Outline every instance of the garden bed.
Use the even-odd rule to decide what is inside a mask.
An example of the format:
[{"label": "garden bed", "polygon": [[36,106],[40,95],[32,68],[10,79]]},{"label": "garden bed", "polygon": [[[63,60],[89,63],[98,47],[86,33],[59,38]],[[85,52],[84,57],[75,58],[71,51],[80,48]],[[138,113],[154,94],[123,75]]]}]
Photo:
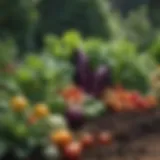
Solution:
[{"label": "garden bed", "polygon": [[85,150],[85,152],[82,157],[83,160],[123,160],[156,160],[160,158],[160,138],[159,140],[160,129],[159,125],[160,121],[160,110],[158,109],[154,109],[154,110],[143,113],[114,113],[99,119],[93,122],[90,122],[84,126],[84,130],[91,131],[94,133],[105,130],[108,130],[112,132],[115,137],[115,139],[111,145],[107,146],[97,145],[87,150]]},{"label": "garden bed", "polygon": [[[159,126],[160,122],[160,108],[154,109],[144,112],[139,112],[111,113],[107,113],[102,117],[96,120],[91,121],[85,124],[80,130],[80,132],[83,131],[91,132],[94,135],[98,134],[98,132],[105,131],[110,131],[113,135],[113,142],[108,145],[101,145],[95,142],[95,145],[87,149],[85,149],[82,155],[81,160],[138,160],[159,160],[160,156],[160,138],[159,140],[160,128]],[[33,160],[37,159],[42,160],[46,160],[41,153],[40,155],[40,150],[35,151],[29,158],[29,160]],[[9,154],[1,160],[12,159],[18,160],[14,156],[14,154]]]}]

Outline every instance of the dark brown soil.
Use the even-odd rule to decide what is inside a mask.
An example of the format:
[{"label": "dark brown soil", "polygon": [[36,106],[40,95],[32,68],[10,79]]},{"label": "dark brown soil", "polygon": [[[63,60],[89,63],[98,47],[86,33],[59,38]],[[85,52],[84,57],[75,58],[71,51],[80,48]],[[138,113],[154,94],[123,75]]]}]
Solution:
[{"label": "dark brown soil", "polygon": [[85,150],[84,154],[82,156],[82,160],[160,160],[160,109],[155,109],[147,112],[127,113],[113,113],[105,116],[97,120],[90,122],[84,126],[83,130],[87,131],[91,131],[91,132],[96,134],[98,132],[107,130],[112,132],[115,138],[113,142],[113,143],[108,146],[96,145],[91,148],[87,150]]},{"label": "dark brown soil", "polygon": [[[90,148],[85,150],[80,160],[160,160],[160,109],[155,109],[147,112],[127,113],[109,113],[104,116],[103,117],[87,123],[83,126],[82,131],[87,131],[91,132],[95,135],[102,131],[109,131],[113,133],[114,140],[110,145],[106,145],[102,146],[103,145],[96,144]],[[45,160],[38,150],[34,153],[27,160]],[[8,155],[8,157],[4,157],[2,160],[12,159],[17,160],[13,155]]]}]

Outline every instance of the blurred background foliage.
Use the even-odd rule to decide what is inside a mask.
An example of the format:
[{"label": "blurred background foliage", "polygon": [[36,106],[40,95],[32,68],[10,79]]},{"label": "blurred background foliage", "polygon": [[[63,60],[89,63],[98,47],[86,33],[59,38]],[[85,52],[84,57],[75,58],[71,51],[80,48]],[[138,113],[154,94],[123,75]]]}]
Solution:
[{"label": "blurred background foliage", "polygon": [[[70,29],[75,29],[79,31],[84,36],[89,36],[100,37],[105,39],[109,39],[116,35],[121,36],[127,34],[128,38],[138,43],[143,46],[146,44],[148,44],[154,35],[155,31],[154,27],[159,25],[159,21],[157,17],[158,13],[158,2],[153,0],[137,0],[133,1],[121,0],[116,0],[112,1],[108,0],[69,0],[71,1],[63,0],[17,0],[13,1],[9,0],[1,0],[0,5],[0,34],[1,38],[6,38],[10,37],[14,38],[18,45],[20,49],[21,54],[28,50],[38,49],[42,48],[43,42],[43,37],[47,34],[52,33],[57,35],[61,35],[66,31]],[[145,4],[147,9],[139,9]],[[122,18],[124,14],[126,18]],[[153,28],[152,24],[155,24]]]},{"label": "blurred background foliage", "polygon": [[[69,81],[69,77],[63,75],[61,70],[65,69],[72,74],[74,72],[71,65],[68,60],[71,58],[73,49],[78,48],[82,48],[91,59],[92,65],[105,64],[110,65],[113,69],[114,80],[117,82],[125,83],[125,85],[139,88],[144,91],[148,83],[147,77],[156,64],[160,62],[160,50],[159,43],[160,33],[158,20],[156,19],[158,8],[157,1],[142,0],[138,0],[130,2],[126,0],[116,0],[112,1],[108,0],[26,0],[15,0],[14,2],[10,0],[2,0],[0,4],[0,62],[1,70],[0,74],[3,75],[3,83],[7,74],[2,72],[5,70],[10,71],[17,67],[16,73],[14,76],[21,87],[25,90],[27,95],[34,99],[31,95],[36,95],[31,86],[30,90],[27,86],[36,83],[37,88],[44,90],[47,89],[40,86],[51,84],[47,88],[55,83],[56,75]],[[58,86],[63,86],[64,81]],[[53,68],[54,70],[49,70],[49,68]],[[38,90],[36,91],[40,93],[42,91]],[[13,72],[6,72],[11,74]],[[155,14],[155,8],[157,9]]]}]

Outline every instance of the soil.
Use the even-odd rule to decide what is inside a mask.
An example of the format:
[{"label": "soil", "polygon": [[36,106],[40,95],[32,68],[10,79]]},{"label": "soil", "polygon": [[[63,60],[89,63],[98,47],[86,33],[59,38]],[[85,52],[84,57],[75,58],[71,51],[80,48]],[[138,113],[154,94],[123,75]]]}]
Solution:
[{"label": "soil", "polygon": [[147,112],[123,113],[111,113],[97,120],[90,122],[83,127],[83,130],[88,131],[89,131],[96,134],[101,131],[109,131],[113,133],[114,139],[113,143],[107,146],[106,145],[104,146],[96,144],[96,145],[89,149],[84,151],[84,154],[83,154],[81,159],[84,160],[160,160],[160,109],[155,109]]},{"label": "soil", "polygon": [[[82,127],[81,131],[86,131],[91,132],[95,135],[102,131],[110,131],[113,135],[114,138],[112,143],[109,145],[102,145],[96,144],[90,148],[85,150],[80,160],[160,160],[160,109],[154,109],[146,112],[124,113],[108,113],[102,117],[93,121],[88,122]],[[41,154],[39,150],[38,150],[30,156],[27,160],[45,160]],[[1,160],[11,159],[16,160],[13,155],[8,155]]]}]

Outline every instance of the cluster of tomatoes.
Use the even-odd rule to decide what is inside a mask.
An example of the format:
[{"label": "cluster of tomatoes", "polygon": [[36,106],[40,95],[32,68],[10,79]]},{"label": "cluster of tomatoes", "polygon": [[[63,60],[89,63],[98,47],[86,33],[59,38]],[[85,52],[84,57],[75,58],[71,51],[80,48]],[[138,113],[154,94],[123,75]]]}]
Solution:
[{"label": "cluster of tomatoes", "polygon": [[83,104],[83,103],[85,99],[85,93],[79,88],[76,86],[73,85],[69,86],[63,89],[60,93],[64,99],[67,104]]},{"label": "cluster of tomatoes", "polygon": [[[112,134],[108,132],[102,132],[98,134],[96,135],[98,136],[93,136],[93,135],[87,132],[81,133],[83,134],[78,134],[77,136],[67,129],[61,129],[52,131],[49,135],[49,137],[52,143],[57,145],[60,149],[62,152],[62,153],[66,159],[71,159],[75,160],[79,158],[85,148],[91,147],[96,144],[98,143],[101,144],[105,144],[107,145],[111,143],[113,138]],[[28,117],[28,121],[30,125],[34,124],[35,123],[39,120],[46,117],[50,114],[48,107],[46,104],[36,104],[31,111]],[[29,103],[27,99],[25,97],[21,96],[17,96],[12,98],[10,103],[11,109],[15,112],[16,112],[20,113],[25,111],[29,105]],[[71,91],[76,91],[77,95],[78,95],[77,97],[79,97],[79,93],[78,91],[74,89]],[[69,95],[69,100],[72,96]],[[75,100],[80,99],[78,98],[76,99],[73,100]]]},{"label": "cluster of tomatoes", "polygon": [[51,134],[51,136],[50,137],[52,142],[57,145],[58,145],[63,154],[63,157],[64,155],[65,159],[74,160],[79,159],[84,149],[91,147],[98,143],[102,145],[108,145],[112,142],[113,138],[112,134],[108,132],[102,132],[97,135],[98,136],[93,136],[93,135],[89,133],[85,133],[81,134],[76,138],[78,139],[77,141],[73,140],[73,136],[71,133],[71,132],[65,130],[61,130]]},{"label": "cluster of tomatoes", "polygon": [[[49,109],[47,105],[42,103],[38,103],[40,104],[35,104],[35,106],[34,106],[32,111],[29,115],[28,118],[28,123],[31,124],[35,123],[38,120],[44,118],[50,114]],[[27,107],[29,106],[29,102],[28,101],[25,97],[21,96],[16,96],[12,98],[10,103],[11,107],[14,112],[24,112]]]},{"label": "cluster of tomatoes", "polygon": [[142,96],[139,92],[135,91],[129,91],[119,86],[111,89],[108,89],[105,93],[102,99],[105,104],[110,107],[115,111],[123,111],[140,110],[149,109],[155,107],[157,105],[157,101],[155,97],[151,95]]}]

